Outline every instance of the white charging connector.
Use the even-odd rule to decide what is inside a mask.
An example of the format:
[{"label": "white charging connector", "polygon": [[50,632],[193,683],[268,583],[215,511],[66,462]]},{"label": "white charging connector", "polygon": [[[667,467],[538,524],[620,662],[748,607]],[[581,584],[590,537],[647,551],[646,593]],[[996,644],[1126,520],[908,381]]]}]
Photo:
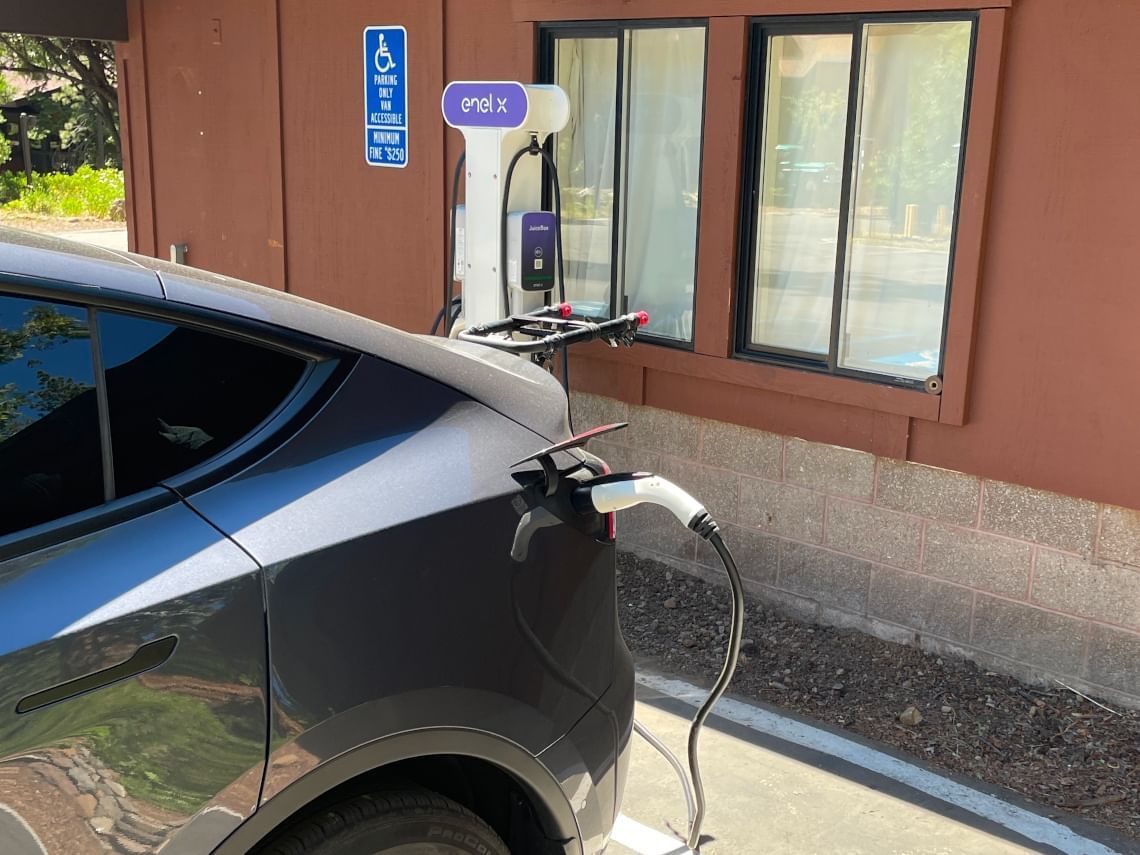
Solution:
[{"label": "white charging connector", "polygon": [[684,525],[691,528],[695,522],[707,515],[707,511],[702,504],[675,484],[660,476],[648,473],[635,473],[622,479],[599,483],[591,483],[588,488],[589,498],[594,510],[600,513],[611,513],[643,503],[657,504],[666,508]]}]

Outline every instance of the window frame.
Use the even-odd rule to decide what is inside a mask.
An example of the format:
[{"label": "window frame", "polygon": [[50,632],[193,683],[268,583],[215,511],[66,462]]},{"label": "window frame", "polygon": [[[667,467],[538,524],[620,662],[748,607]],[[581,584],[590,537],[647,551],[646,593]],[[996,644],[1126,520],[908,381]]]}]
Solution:
[{"label": "window frame", "polygon": [[[172,304],[163,299],[137,295],[118,295],[83,285],[7,273],[0,276],[0,296],[32,299],[72,306],[86,312],[91,333],[89,338],[98,406],[98,425],[102,453],[104,497],[101,504],[0,536],[0,561],[46,548],[162,508],[225,479],[247,465],[252,454],[262,454],[291,435],[337,389],[356,361],[359,354],[251,319],[239,319],[190,304]],[[248,433],[215,455],[162,481],[160,485],[120,496],[115,495],[107,389],[98,332],[99,313],[108,311],[195,329],[207,334],[225,336],[297,357],[306,363],[289,393]]]},{"label": "window frame", "polygon": [[[924,391],[926,380],[840,366],[838,343],[841,332],[848,271],[849,227],[856,181],[853,171],[858,113],[862,97],[863,28],[866,24],[968,22],[971,28],[955,189],[953,226],[948,250],[937,375],[940,379],[944,376],[968,146],[980,23],[980,13],[974,9],[937,12],[888,12],[861,14],[805,14],[790,16],[757,16],[749,19],[748,72],[744,96],[744,129],[742,137],[740,210],[737,243],[736,317],[733,326],[733,358],[908,389]],[[823,358],[807,352],[750,343],[750,329],[754,307],[760,188],[763,176],[761,143],[766,112],[768,43],[771,36],[847,34],[852,38],[840,203],[828,352]]]},{"label": "window frame", "polygon": [[[614,147],[614,193],[612,205],[612,231],[610,243],[610,317],[636,309],[626,304],[624,281],[625,218],[622,207],[626,182],[625,165],[628,143],[626,120],[628,111],[626,33],[637,30],[701,28],[704,32],[704,60],[701,75],[701,131],[697,175],[698,194],[694,236],[692,315],[691,335],[687,341],[639,330],[635,331],[637,342],[690,352],[694,351],[697,334],[697,318],[700,257],[700,240],[705,154],[705,120],[707,116],[709,56],[709,17],[660,18],[551,21],[539,25],[538,80],[548,84],[556,81],[556,43],[561,38],[614,38],[617,42]],[[543,165],[543,206],[552,207],[550,167]],[[548,136],[545,146],[553,158],[556,133]],[[622,306],[618,304],[620,282]]]},{"label": "window frame", "polygon": [[[671,348],[608,348],[594,343],[575,353],[577,388],[639,404],[697,412],[727,421],[900,456],[906,448],[910,419],[956,427],[968,424],[977,366],[976,352],[989,249],[991,201],[999,180],[996,171],[1003,112],[1003,82],[1008,70],[1010,10],[1015,0],[908,0],[903,12],[970,11],[978,14],[968,132],[957,231],[941,393],[792,367],[761,359],[735,358],[735,317],[739,287],[739,221],[742,205],[743,141],[752,20],[882,12],[899,13],[902,0],[838,0],[800,4],[790,13],[788,0],[727,0],[710,19],[707,65],[705,151],[710,163],[702,178],[702,196],[727,201],[702,215],[697,319],[692,352]],[[700,10],[689,0],[633,0],[616,9],[611,0],[578,0],[564,8],[552,8],[547,0],[515,0],[514,15],[520,40],[536,48],[532,68],[537,69],[538,32],[544,23],[681,16]],[[870,435],[856,425],[875,425]]]}]

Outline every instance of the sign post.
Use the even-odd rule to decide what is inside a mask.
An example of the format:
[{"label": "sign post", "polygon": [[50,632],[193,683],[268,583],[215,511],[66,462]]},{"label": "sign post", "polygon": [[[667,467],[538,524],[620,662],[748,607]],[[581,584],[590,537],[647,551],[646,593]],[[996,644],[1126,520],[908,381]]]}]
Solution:
[{"label": "sign post", "polygon": [[368,165],[402,168],[408,164],[408,118],[407,35],[404,26],[367,26],[363,32],[363,52],[365,127],[365,158]]}]

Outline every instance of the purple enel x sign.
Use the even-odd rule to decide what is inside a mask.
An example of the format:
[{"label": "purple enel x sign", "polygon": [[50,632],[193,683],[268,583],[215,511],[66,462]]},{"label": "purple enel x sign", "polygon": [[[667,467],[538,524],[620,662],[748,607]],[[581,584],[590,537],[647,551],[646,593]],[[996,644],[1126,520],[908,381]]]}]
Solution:
[{"label": "purple enel x sign", "polygon": [[474,127],[512,129],[520,127],[525,120],[528,110],[528,97],[524,86],[516,82],[500,82],[456,81],[448,84],[443,93],[442,108],[445,121],[452,127]]}]

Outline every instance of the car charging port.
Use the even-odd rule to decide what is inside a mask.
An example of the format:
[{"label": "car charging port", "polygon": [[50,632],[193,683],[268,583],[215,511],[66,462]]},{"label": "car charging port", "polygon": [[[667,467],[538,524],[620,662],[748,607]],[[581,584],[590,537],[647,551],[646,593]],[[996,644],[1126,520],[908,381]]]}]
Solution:
[{"label": "car charging port", "polygon": [[[568,525],[592,537],[612,542],[616,534],[616,525],[613,512],[587,512],[579,496],[584,483],[594,483],[589,479],[600,477],[579,461],[565,469],[559,469],[555,459],[556,455],[583,447],[590,439],[625,428],[627,423],[616,423],[587,431],[527,456],[512,465],[517,466],[533,461],[539,464],[540,470],[516,473],[514,477],[523,488],[525,508],[516,529],[511,551],[511,558],[519,563],[526,560],[531,539],[539,529],[561,524]],[[597,461],[604,472],[609,470],[603,462]]]},{"label": "car charging port", "polygon": [[721,559],[729,581],[732,597],[730,630],[725,659],[717,681],[691,722],[688,739],[688,778],[672,753],[646,728],[637,724],[637,732],[665,756],[681,780],[690,814],[687,848],[698,853],[706,806],[699,764],[699,736],[705,721],[728,686],[737,667],[743,633],[744,591],[739,571],[717,525],[702,503],[671,481],[649,472],[613,473],[601,464],[602,474],[595,474],[583,465],[560,471],[553,460],[557,453],[584,446],[592,438],[627,427],[622,423],[593,429],[521,459],[515,466],[536,460],[541,470],[516,474],[529,496],[528,507],[517,527],[511,554],[514,561],[525,561],[533,533],[548,526],[564,524],[594,533],[598,519],[606,519],[606,533],[611,540],[615,532],[613,520],[617,512],[646,502],[664,507],[682,524],[710,543]]}]

